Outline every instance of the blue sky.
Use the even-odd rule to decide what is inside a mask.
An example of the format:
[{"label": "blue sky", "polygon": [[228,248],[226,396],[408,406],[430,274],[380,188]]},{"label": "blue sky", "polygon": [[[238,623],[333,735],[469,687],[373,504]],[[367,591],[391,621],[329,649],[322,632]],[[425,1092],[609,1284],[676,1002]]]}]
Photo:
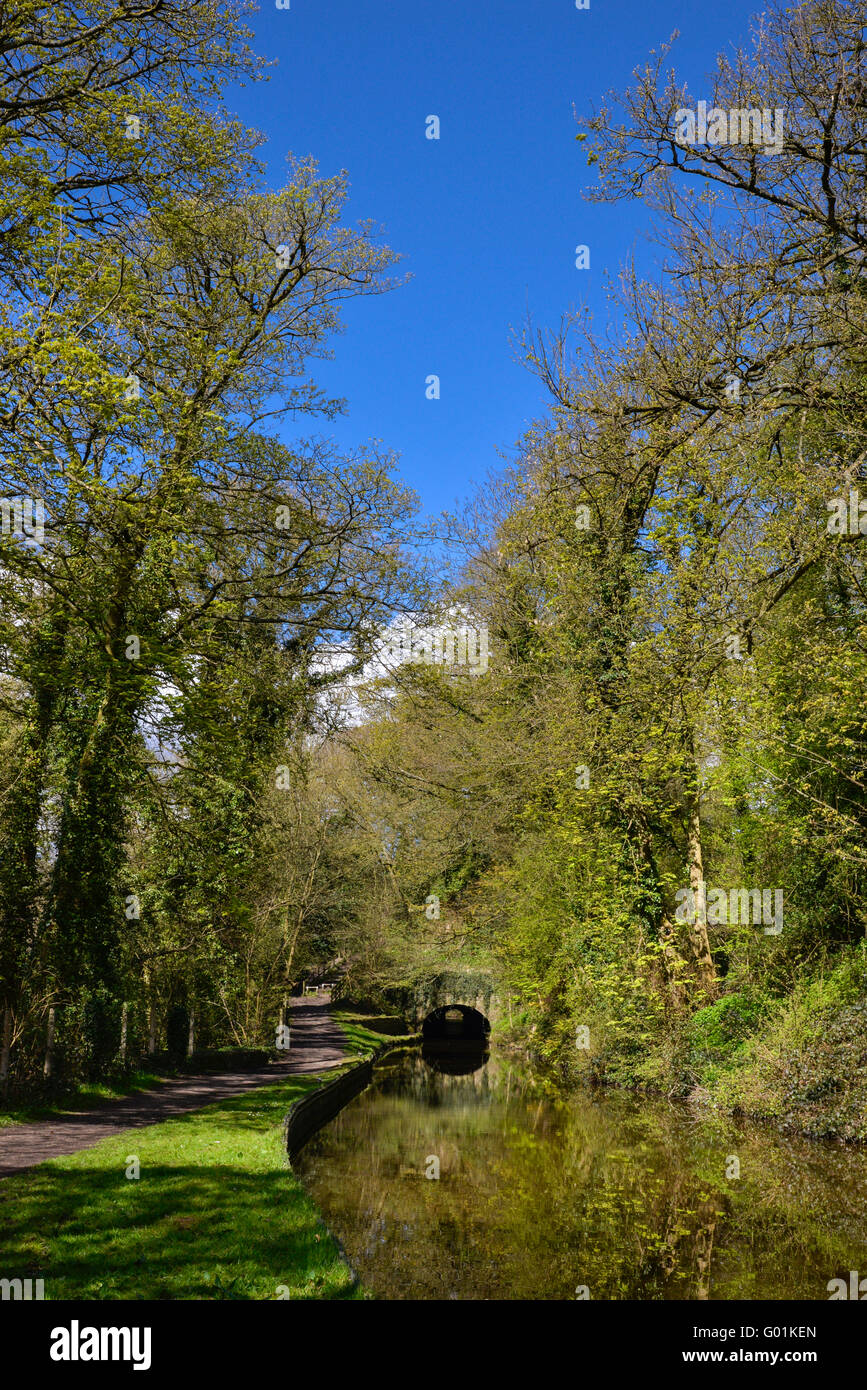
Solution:
[{"label": "blue sky", "polygon": [[[314,365],[314,376],[329,393],[348,398],[348,415],[316,426],[348,449],[374,437],[401,455],[401,474],[419,494],[426,514],[449,507],[509,455],[528,424],[545,408],[541,385],[516,360],[512,338],[530,311],[538,328],[556,327],[563,312],[587,303],[600,329],[606,317],[605,280],[634,252],[644,273],[652,273],[657,250],[646,241],[646,214],[641,204],[597,205],[581,198],[593,178],[576,135],[573,107],[586,114],[609,89],[627,86],[633,69],[678,28],[673,60],[697,99],[705,94],[717,51],[748,38],[749,18],[760,6],[753,0],[708,6],[676,0],[590,0],[590,10],[578,11],[573,0],[292,0],[288,10],[266,0],[251,21],[257,53],[277,62],[269,81],[229,93],[231,110],[269,137],[263,153],[274,187],[284,181],[286,153],[315,156],[324,175],[347,169],[351,185],[348,219],[373,218],[413,279],[386,295],[353,301],[344,307],[345,334],[334,340],[335,360]],[[425,381],[431,373],[441,377],[441,399],[426,400]],[[590,246],[590,271],[575,269],[575,246]],[[426,116],[440,117],[440,140],[425,139]]]}]

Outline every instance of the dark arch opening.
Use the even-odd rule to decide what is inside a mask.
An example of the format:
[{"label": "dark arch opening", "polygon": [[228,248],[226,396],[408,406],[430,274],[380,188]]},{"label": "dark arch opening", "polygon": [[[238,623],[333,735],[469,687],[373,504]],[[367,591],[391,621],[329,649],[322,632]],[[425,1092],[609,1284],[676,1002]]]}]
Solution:
[{"label": "dark arch opening", "polygon": [[481,1069],[490,1058],[486,1043],[474,1042],[452,1044],[433,1041],[422,1044],[422,1059],[433,1072],[445,1075],[468,1075]]},{"label": "dark arch opening", "polygon": [[490,1024],[486,1017],[476,1009],[463,1005],[446,1005],[432,1011],[424,1020],[422,1026],[422,1034],[424,1042],[452,1042],[484,1044],[490,1032]]}]

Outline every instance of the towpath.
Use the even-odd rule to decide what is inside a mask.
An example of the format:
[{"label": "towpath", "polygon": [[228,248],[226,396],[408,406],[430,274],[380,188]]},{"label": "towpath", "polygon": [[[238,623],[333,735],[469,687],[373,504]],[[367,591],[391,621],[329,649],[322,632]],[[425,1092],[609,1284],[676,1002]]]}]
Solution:
[{"label": "towpath", "polygon": [[45,1161],[94,1146],[104,1138],[203,1108],[220,1100],[296,1075],[314,1075],[331,1069],[347,1059],[345,1037],[330,1015],[330,995],[322,993],[292,1001],[290,1020],[290,1050],[279,1060],[256,1070],[184,1077],[165,1081],[153,1089],[100,1104],[88,1110],[63,1112],[49,1119],[0,1128],[0,1178],[15,1174]]}]

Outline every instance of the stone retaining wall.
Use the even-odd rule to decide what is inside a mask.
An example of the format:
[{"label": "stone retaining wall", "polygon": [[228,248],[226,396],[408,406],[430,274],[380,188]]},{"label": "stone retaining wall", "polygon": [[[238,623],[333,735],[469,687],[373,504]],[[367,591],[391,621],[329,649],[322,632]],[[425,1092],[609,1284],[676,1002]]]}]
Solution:
[{"label": "stone retaining wall", "polygon": [[342,1075],[320,1086],[294,1103],[284,1121],[285,1146],[291,1163],[311,1137],[352,1099],[369,1085],[373,1077],[373,1065],[380,1057],[393,1049],[391,1044],[385,1043],[376,1050],[371,1057],[353,1066]]}]

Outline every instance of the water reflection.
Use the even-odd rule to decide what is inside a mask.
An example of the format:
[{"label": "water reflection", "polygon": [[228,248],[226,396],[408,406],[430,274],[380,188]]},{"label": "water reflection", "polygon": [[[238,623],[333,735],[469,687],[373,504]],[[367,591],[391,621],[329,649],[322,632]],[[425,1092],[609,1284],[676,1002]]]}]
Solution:
[{"label": "water reflection", "polygon": [[486,1043],[469,1042],[458,1045],[446,1043],[442,1044],[424,1042],[421,1051],[422,1059],[433,1071],[446,1075],[468,1075],[480,1069],[489,1059],[489,1052]]},{"label": "water reflection", "polygon": [[[683,1107],[610,1093],[552,1093],[541,1081],[494,1053],[467,1073],[448,1071],[417,1053],[399,1055],[377,1068],[376,1081],[306,1147],[295,1165],[368,1289],[385,1298],[568,1299],[584,1284],[594,1299],[828,1299],[827,1281],[867,1267],[867,1212],[863,1195],[867,1161],[864,1151],[811,1143]],[[731,1155],[740,1159],[740,1179],[725,1177]],[[426,1178],[436,1156],[440,1179]]]}]

